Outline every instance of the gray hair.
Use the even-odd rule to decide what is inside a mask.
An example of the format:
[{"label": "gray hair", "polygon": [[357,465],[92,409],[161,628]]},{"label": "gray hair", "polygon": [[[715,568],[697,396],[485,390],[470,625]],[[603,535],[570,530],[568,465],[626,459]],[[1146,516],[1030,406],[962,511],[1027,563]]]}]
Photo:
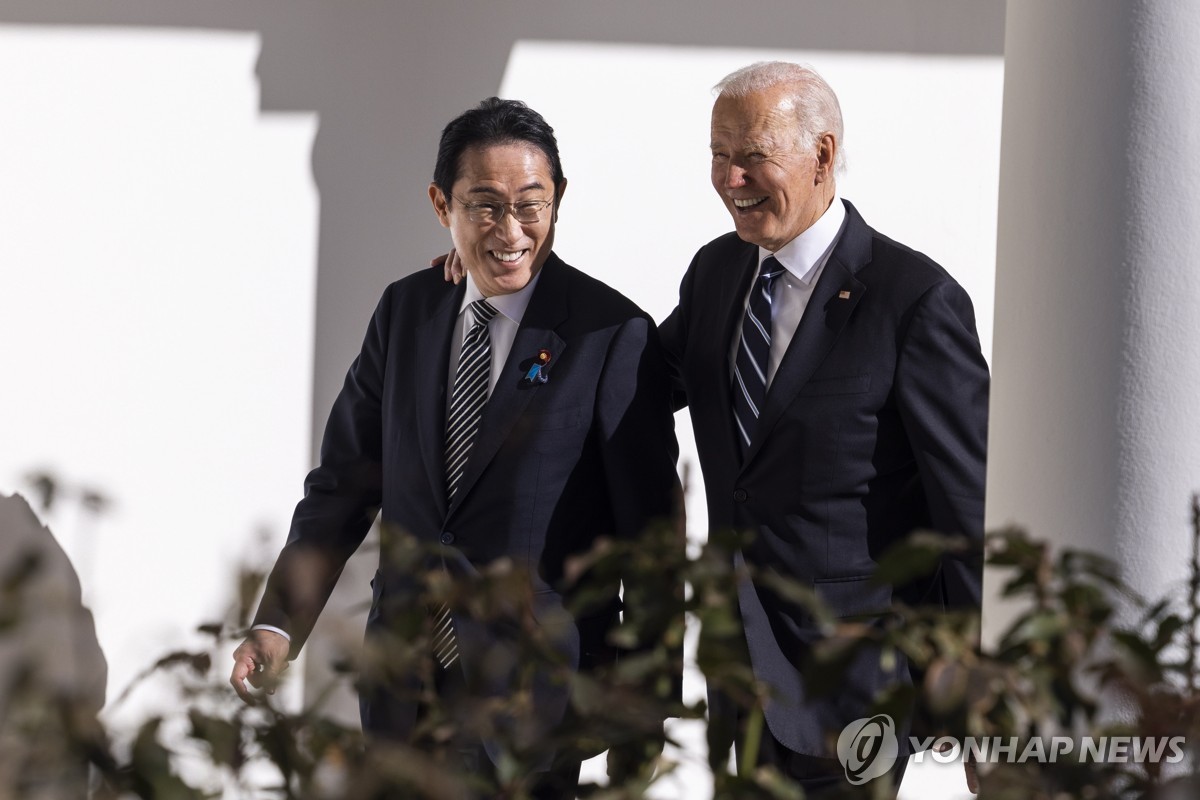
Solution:
[{"label": "gray hair", "polygon": [[843,152],[843,124],[840,106],[836,94],[824,79],[812,67],[788,62],[775,61],[755,63],[737,70],[723,78],[712,90],[720,97],[740,98],[782,85],[789,86],[795,104],[801,144],[814,149],[824,133],[833,133],[837,143],[835,170],[842,171],[846,167]]}]

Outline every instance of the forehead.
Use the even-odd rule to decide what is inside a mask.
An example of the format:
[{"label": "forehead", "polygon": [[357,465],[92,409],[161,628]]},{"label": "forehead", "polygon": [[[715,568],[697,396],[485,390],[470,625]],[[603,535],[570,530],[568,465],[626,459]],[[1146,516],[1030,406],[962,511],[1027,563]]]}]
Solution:
[{"label": "forehead", "polygon": [[464,150],[459,158],[455,189],[467,192],[510,191],[552,187],[551,168],[547,157],[541,149],[527,142],[510,142],[488,145],[473,145]]},{"label": "forehead", "polygon": [[799,130],[794,102],[789,93],[782,87],[773,88],[737,97],[721,96],[715,101],[712,112],[711,128],[714,141],[774,141],[794,139]]}]

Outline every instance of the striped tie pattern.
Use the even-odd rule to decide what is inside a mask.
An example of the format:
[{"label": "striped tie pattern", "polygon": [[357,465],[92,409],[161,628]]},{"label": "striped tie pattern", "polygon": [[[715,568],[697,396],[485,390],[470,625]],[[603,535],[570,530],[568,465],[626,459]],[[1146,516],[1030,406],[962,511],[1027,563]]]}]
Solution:
[{"label": "striped tie pattern", "polygon": [[[488,324],[498,311],[482,298],[469,306],[473,323],[463,342],[456,371],[447,420],[445,461],[447,496],[451,501],[456,493],[478,430],[482,411],[486,402],[491,366],[491,351]],[[434,629],[432,643],[434,655],[443,668],[448,668],[459,657],[450,610],[446,605],[434,609]]]},{"label": "striped tie pattern", "polygon": [[743,320],[733,371],[733,409],[738,432],[738,439],[743,455],[747,451],[766,395],[768,363],[770,354],[772,289],[775,280],[783,271],[782,265],[773,257],[767,257],[761,264],[759,274],[752,289]]},{"label": "striped tie pattern", "polygon": [[452,500],[456,492],[478,429],[482,410],[486,402],[491,366],[491,353],[488,323],[498,311],[484,299],[472,303],[469,307],[474,321],[462,344],[452,392],[446,431],[446,485],[448,498]]}]

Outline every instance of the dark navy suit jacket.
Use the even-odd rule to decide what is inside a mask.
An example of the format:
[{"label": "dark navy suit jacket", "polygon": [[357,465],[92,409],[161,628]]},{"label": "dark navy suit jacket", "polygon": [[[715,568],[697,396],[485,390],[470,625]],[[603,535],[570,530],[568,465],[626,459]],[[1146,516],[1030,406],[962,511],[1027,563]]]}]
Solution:
[{"label": "dark navy suit jacket", "polygon": [[[982,539],[989,376],[979,345],[971,302],[962,288],[931,259],[876,233],[847,202],[847,220],[772,383],[745,458],[739,455],[732,412],[728,353],[743,312],[742,300],[757,268],[758,248],[729,233],[699,250],[682,281],[679,304],[660,329],[677,384],[690,408],[705,486],[711,528],[750,531],[754,539],[744,552],[745,561],[807,585],[840,616],[885,615],[894,600],[978,609],[982,579],[978,558],[947,558],[935,576],[896,595],[894,587],[869,583],[880,553],[918,527]],[[810,755],[827,755],[826,738],[865,713],[875,693],[891,682],[911,680],[903,658],[886,671],[875,653],[866,652],[853,663],[833,696],[813,697],[806,689],[799,670],[820,634],[809,612],[764,587],[745,583],[738,592],[753,672],[773,687],[776,698],[764,710],[769,729],[788,749]]]},{"label": "dark navy suit jacket", "polygon": [[[453,573],[469,576],[500,557],[530,571],[534,613],[539,621],[564,619],[562,581],[566,557],[588,549],[599,536],[635,539],[652,522],[669,518],[677,499],[676,446],[666,370],[654,322],[625,297],[551,255],[543,267],[500,378],[484,410],[479,431],[453,503],[447,504],[444,480],[444,434],[450,336],[465,288],[444,282],[441,269],[424,270],[390,285],[377,307],[359,354],[331,411],[321,450],[320,465],[309,474],[287,541],[274,568],[255,621],[290,632],[293,657],[307,638],[347,559],[361,543],[380,508],[382,515],[381,552],[387,553],[393,531],[403,531],[426,543],[447,545],[444,566]],[[546,629],[551,642],[568,665],[585,666],[613,650],[604,640],[619,608],[615,586],[600,618],[577,619]],[[499,674],[490,628],[465,616],[455,616],[463,670],[468,686],[479,692],[504,691],[507,674]],[[414,724],[416,708],[382,686],[361,695],[364,729],[376,734],[404,737]],[[388,597],[413,576],[400,574],[384,558],[374,580],[368,631],[388,626]],[[567,709],[566,686],[541,681],[533,701],[546,728],[560,722]],[[525,380],[526,371],[542,348],[551,353],[545,384]]]}]

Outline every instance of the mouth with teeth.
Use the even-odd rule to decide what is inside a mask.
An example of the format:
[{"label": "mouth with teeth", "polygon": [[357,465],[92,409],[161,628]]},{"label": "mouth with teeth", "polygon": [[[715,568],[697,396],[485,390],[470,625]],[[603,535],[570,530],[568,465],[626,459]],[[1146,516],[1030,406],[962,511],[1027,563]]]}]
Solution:
[{"label": "mouth with teeth", "polygon": [[768,199],[764,196],[759,197],[749,198],[731,198],[733,204],[737,209],[742,210],[753,208]]},{"label": "mouth with teeth", "polygon": [[521,259],[528,252],[528,248],[516,251],[505,251],[493,250],[489,251],[489,255],[496,260],[505,263],[513,263]]}]

